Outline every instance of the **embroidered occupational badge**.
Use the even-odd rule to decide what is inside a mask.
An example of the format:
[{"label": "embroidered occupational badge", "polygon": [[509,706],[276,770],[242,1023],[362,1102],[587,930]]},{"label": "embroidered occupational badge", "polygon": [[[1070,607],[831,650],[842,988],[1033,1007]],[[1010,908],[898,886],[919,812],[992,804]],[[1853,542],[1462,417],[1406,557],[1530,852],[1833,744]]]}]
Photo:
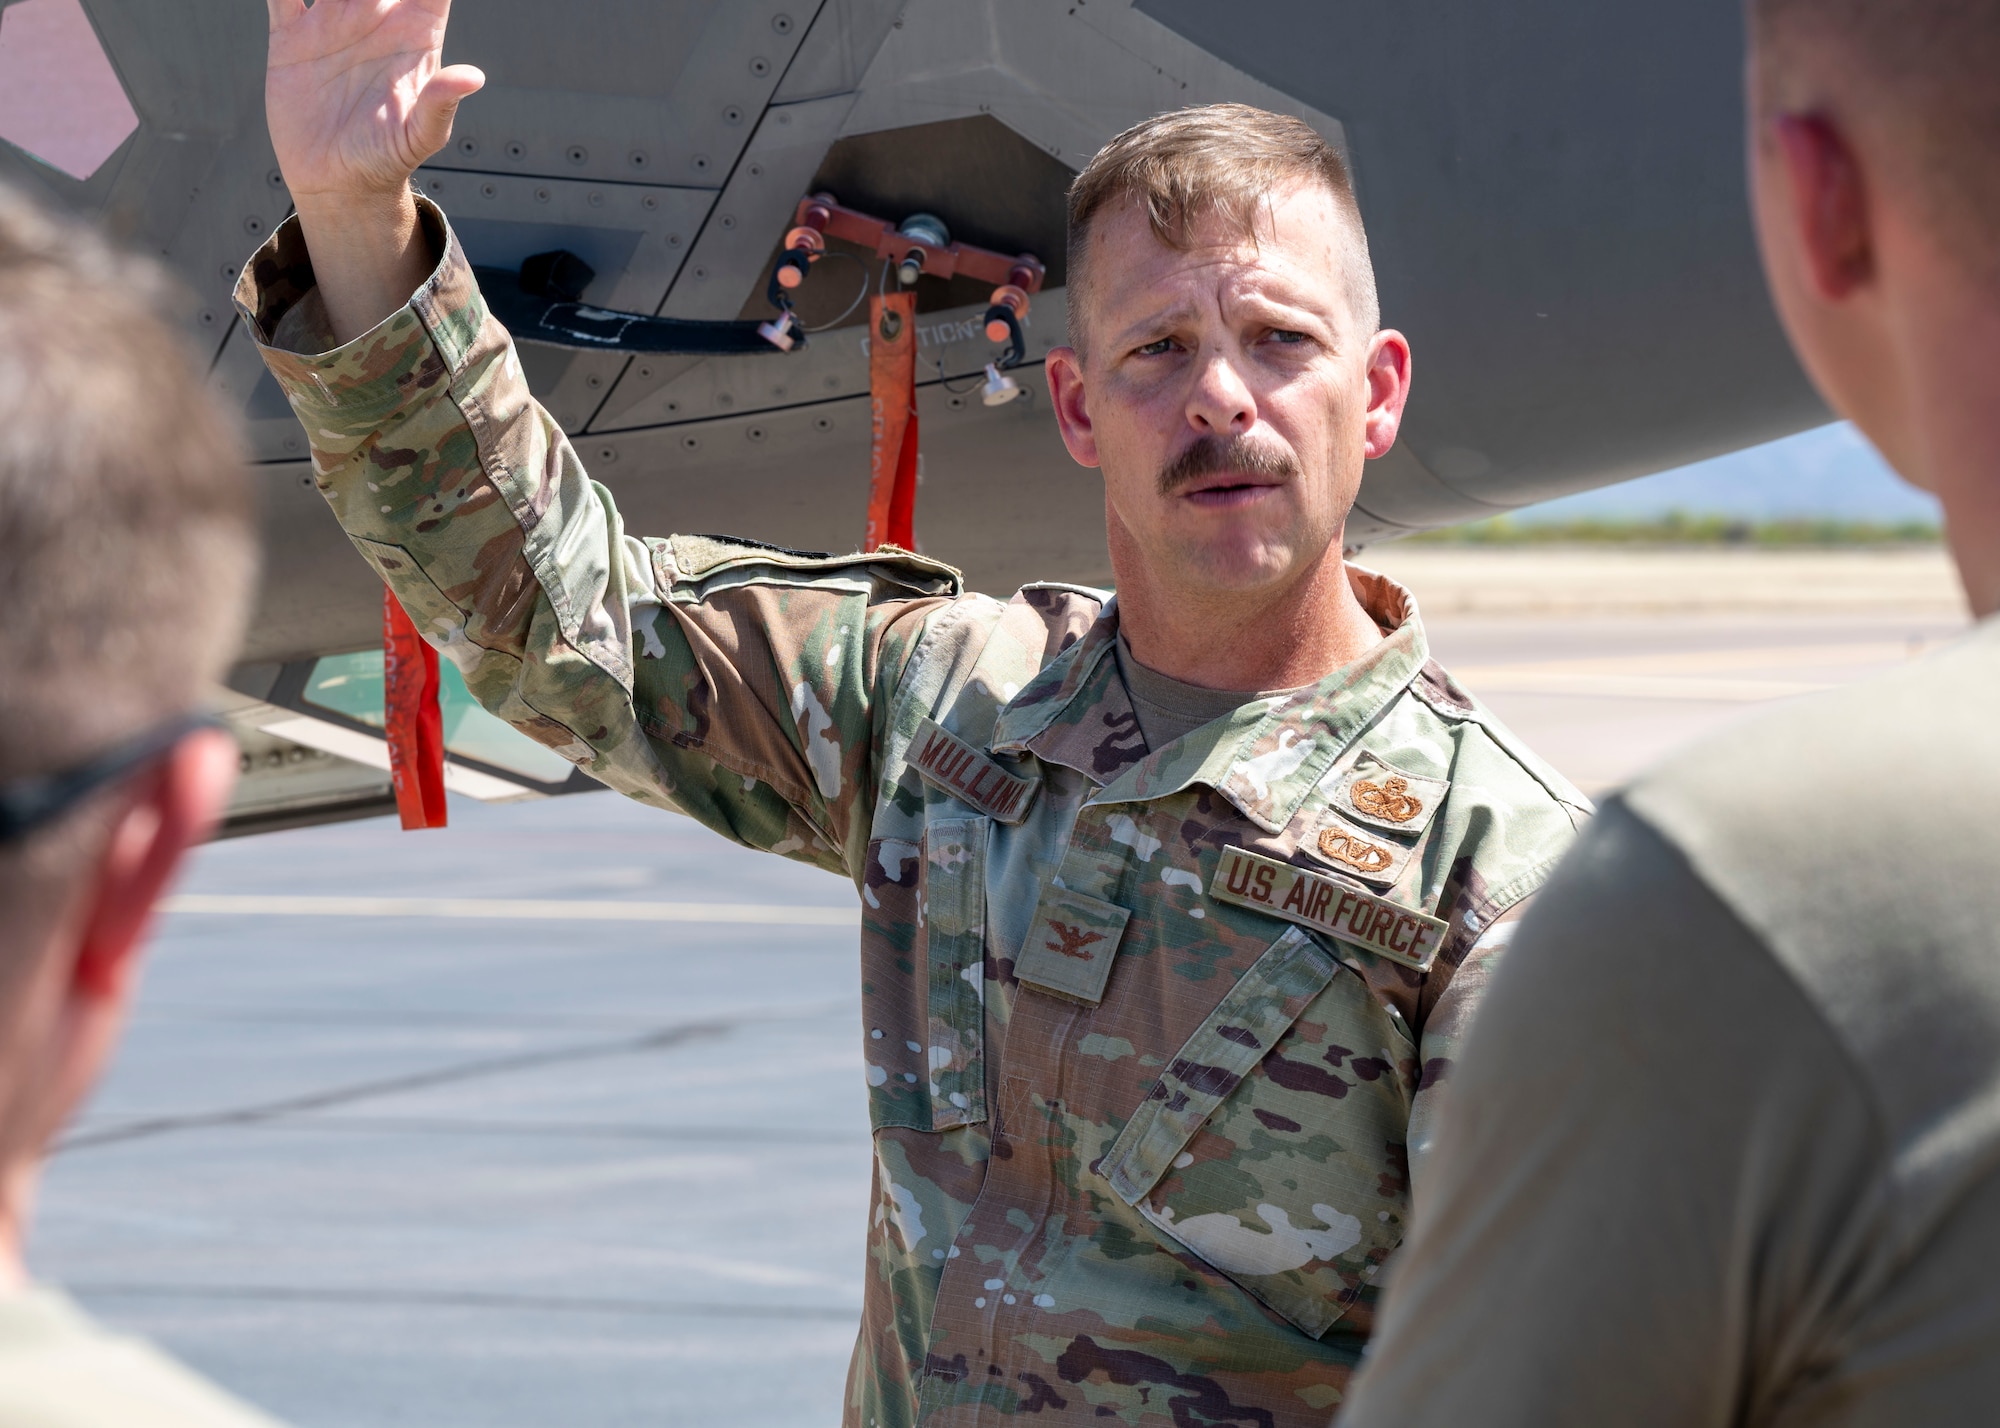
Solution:
[{"label": "embroidered occupational badge", "polygon": [[1375,884],[1388,885],[1401,880],[1415,849],[1406,841],[1373,833],[1346,819],[1335,809],[1327,809],[1300,844],[1302,851],[1328,864],[1337,871]]},{"label": "embroidered occupational badge", "polygon": [[1067,999],[1093,1005],[1101,1001],[1124,928],[1131,915],[1127,909],[1051,884],[1045,887],[1014,969],[1016,979]]},{"label": "embroidered occupational badge", "polygon": [[1382,785],[1360,779],[1350,786],[1350,800],[1357,810],[1399,825],[1407,824],[1423,813],[1425,804],[1419,799],[1408,794],[1408,781],[1400,776],[1390,776]]},{"label": "embroidered occupational badge", "polygon": [[910,747],[910,761],[921,777],[952,797],[1000,821],[1012,824],[1023,820],[1039,786],[1039,781],[1013,775],[986,753],[926,718],[920,723]]},{"label": "embroidered occupational badge", "polygon": [[1344,829],[1329,827],[1321,830],[1316,841],[1321,854],[1330,860],[1341,863],[1364,875],[1374,875],[1388,871],[1395,863],[1395,857],[1386,846],[1370,842]]},{"label": "embroidered occupational badge", "polygon": [[1351,817],[1387,831],[1405,834],[1418,834],[1429,824],[1449,787],[1449,780],[1426,778],[1395,767],[1371,753],[1362,752],[1348,767],[1336,769],[1320,785],[1331,805]]},{"label": "embroidered occupational badge", "polygon": [[1449,927],[1446,922],[1320,873],[1233,846],[1225,848],[1208,892],[1212,898],[1286,919],[1420,971],[1428,970]]}]

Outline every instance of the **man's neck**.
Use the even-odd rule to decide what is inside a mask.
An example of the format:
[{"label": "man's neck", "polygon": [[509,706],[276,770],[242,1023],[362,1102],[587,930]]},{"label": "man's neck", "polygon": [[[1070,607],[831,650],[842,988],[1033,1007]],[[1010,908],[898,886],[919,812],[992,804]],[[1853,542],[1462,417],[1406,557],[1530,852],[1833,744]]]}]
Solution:
[{"label": "man's neck", "polygon": [[1219,690],[1261,690],[1295,688],[1308,684],[1359,658],[1383,639],[1382,632],[1354,594],[1337,542],[1315,566],[1281,590],[1255,593],[1191,591],[1154,578],[1151,571],[1117,569],[1120,630],[1140,664],[1183,683]]},{"label": "man's neck", "polygon": [[1898,345],[1911,375],[1912,408],[1905,430],[1909,453],[1895,453],[1906,474],[1938,497],[1944,507],[1947,539],[1976,618],[2000,613],[2000,391],[1995,391],[1995,373],[2000,370],[2000,302],[1966,303],[1961,293],[1955,302],[1941,304],[1932,321],[1910,324]]}]

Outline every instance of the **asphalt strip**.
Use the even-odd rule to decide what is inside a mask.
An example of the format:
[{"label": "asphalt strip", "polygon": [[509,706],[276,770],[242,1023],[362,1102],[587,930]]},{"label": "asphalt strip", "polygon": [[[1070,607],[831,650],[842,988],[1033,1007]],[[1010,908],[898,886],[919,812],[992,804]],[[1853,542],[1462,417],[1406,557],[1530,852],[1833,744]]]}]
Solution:
[{"label": "asphalt strip", "polygon": [[58,1154],[194,1130],[255,1124],[435,1087],[568,1063],[675,1049],[687,1043],[722,1036],[739,1024],[723,1020],[710,1020],[657,1029],[637,1035],[475,1059],[408,1074],[339,1085],[284,1098],[245,1105],[79,1128],[59,1141],[53,1151]]}]

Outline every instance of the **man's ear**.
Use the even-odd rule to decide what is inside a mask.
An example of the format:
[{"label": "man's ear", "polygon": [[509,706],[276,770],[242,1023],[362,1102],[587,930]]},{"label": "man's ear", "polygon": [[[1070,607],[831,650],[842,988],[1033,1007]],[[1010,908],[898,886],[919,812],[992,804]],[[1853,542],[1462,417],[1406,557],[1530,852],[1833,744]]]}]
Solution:
[{"label": "man's ear", "polygon": [[1367,459],[1384,456],[1394,446],[1410,391],[1412,351],[1407,340],[1400,332],[1386,329],[1377,333],[1371,342],[1368,357],[1368,406],[1365,425],[1364,451]]},{"label": "man's ear", "polygon": [[92,877],[91,892],[74,969],[73,994],[88,1000],[121,1001],[126,993],[157,902],[190,849],[206,839],[223,812],[236,777],[239,755],[232,738],[219,730],[201,730],[185,739],[134,784],[124,809],[114,821]]},{"label": "man's ear", "polygon": [[1094,428],[1085,399],[1081,358],[1074,348],[1066,346],[1049,350],[1045,360],[1046,377],[1063,441],[1073,459],[1084,467],[1097,468],[1100,463]]},{"label": "man's ear", "polygon": [[1784,114],[1770,121],[1790,198],[1790,219],[1816,296],[1826,302],[1840,302],[1874,277],[1875,259],[1868,191],[1858,157],[1845,135],[1831,119],[1820,115]]}]

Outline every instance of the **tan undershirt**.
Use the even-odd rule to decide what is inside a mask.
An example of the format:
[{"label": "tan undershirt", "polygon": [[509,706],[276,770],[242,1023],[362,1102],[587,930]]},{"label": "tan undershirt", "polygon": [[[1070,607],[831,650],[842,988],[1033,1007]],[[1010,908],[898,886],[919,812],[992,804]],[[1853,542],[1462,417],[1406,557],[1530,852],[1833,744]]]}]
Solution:
[{"label": "tan undershirt", "polygon": [[1216,690],[1181,682],[1142,665],[1132,654],[1122,634],[1116,641],[1117,663],[1149,751],[1157,751],[1200,728],[1256,700],[1292,694],[1298,690],[1256,691]]}]

